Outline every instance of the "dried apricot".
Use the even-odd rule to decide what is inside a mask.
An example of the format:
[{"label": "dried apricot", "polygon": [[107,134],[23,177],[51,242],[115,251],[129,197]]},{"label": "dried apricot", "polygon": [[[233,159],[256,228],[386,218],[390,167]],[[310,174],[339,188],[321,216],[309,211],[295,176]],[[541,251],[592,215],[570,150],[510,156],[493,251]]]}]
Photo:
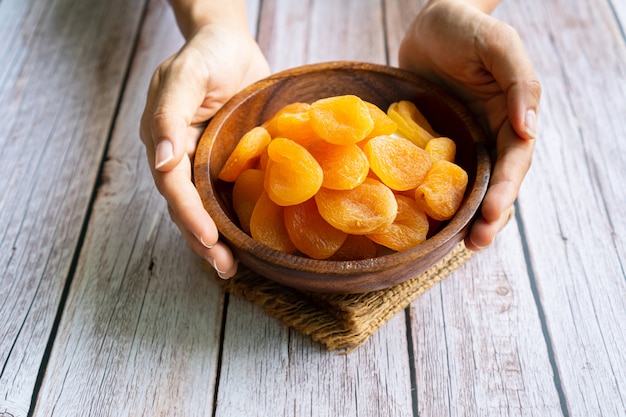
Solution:
[{"label": "dried apricot", "polygon": [[258,158],[271,141],[271,137],[265,128],[261,127],[254,127],[244,135],[235,147],[218,175],[220,179],[231,182],[235,181],[239,175],[246,169],[253,167]]},{"label": "dried apricot", "polygon": [[275,138],[270,143],[267,148],[269,158],[264,183],[264,189],[275,203],[282,206],[292,205],[302,203],[315,195],[320,188],[323,180],[323,171],[319,164],[311,154],[302,146],[286,138]]},{"label": "dried apricot", "polygon": [[291,253],[295,252],[296,248],[290,239],[284,223],[284,208],[274,203],[269,197],[267,193],[263,192],[259,198],[252,213],[250,221],[250,232],[252,237],[257,241],[271,248],[282,252]]},{"label": "dried apricot", "polygon": [[294,102],[284,106],[262,125],[268,132],[272,138],[281,136],[280,131],[278,125],[278,121],[282,115],[289,114],[293,114],[308,113],[310,107],[310,103],[298,102]]},{"label": "dried apricot", "polygon": [[451,162],[455,162],[456,150],[456,143],[452,139],[445,137],[439,137],[431,139],[426,145],[425,148],[426,153],[430,156],[432,161],[439,160],[445,160]]},{"label": "dried apricot", "polygon": [[328,259],[336,261],[348,261],[368,259],[376,257],[378,253],[378,246],[371,240],[363,235],[348,235],[341,247]]},{"label": "dried apricot", "polygon": [[314,199],[310,199],[303,203],[297,205],[289,206],[284,208],[284,220],[287,231],[291,240],[299,251],[312,258],[317,259],[325,259],[332,255],[341,247],[347,236],[347,234],[333,227],[323,219],[318,210]]},{"label": "dried apricot", "polygon": [[301,102],[297,107],[284,111],[277,115],[273,124],[275,126],[273,138],[278,137],[284,137],[292,140],[302,145],[306,145],[319,137],[313,130],[311,126],[309,112],[310,105]]},{"label": "dried apricot", "polygon": [[398,195],[395,196],[398,204],[398,213],[393,223],[375,231],[374,233],[365,235],[376,243],[396,251],[401,251],[419,245],[425,241],[429,230],[429,223],[427,215],[417,204],[414,199]]},{"label": "dried apricot", "polygon": [[390,118],[394,120],[398,125],[398,132],[420,147],[424,148],[427,142],[434,137],[439,136],[432,128],[426,119],[414,103],[404,100],[391,104],[387,112]]},{"label": "dried apricot", "polygon": [[371,116],[374,123],[374,129],[366,136],[370,138],[381,135],[389,135],[394,133],[397,131],[398,127],[397,123],[392,119],[381,109],[377,106],[369,102],[364,101],[368,108]]},{"label": "dried apricot", "polygon": [[363,182],[367,176],[369,171],[369,162],[367,157],[363,151],[355,144],[343,145],[335,145],[322,140],[318,140],[310,145],[308,149],[312,156],[317,160],[323,171],[323,179],[322,186],[328,188],[337,190],[354,188]]},{"label": "dried apricot", "polygon": [[363,183],[351,190],[333,190],[322,187],[315,195],[315,199],[319,212],[326,221],[336,228],[350,234],[366,234],[392,223],[396,216],[398,207],[395,197],[392,191],[382,183],[374,179],[366,178]]},{"label": "dried apricot", "polygon": [[240,226],[246,233],[250,233],[250,219],[256,203],[263,192],[264,172],[257,169],[247,169],[241,173],[235,182],[233,187],[232,196],[233,208],[239,220]]},{"label": "dried apricot", "polygon": [[462,201],[468,181],[468,176],[465,170],[456,164],[443,160],[433,162],[433,166],[429,171],[423,183],[416,188],[415,199],[418,205],[431,217],[436,220],[446,220],[454,216]]},{"label": "dried apricot", "polygon": [[374,129],[374,122],[370,114],[370,110],[363,100],[354,95],[342,95],[320,99],[312,103],[309,112],[311,126],[319,137],[331,143],[341,145],[357,143],[365,138]]},{"label": "dried apricot", "polygon": [[368,158],[371,171],[386,185],[393,190],[402,191],[411,189],[417,187],[424,179],[432,164],[429,156],[424,150],[405,138],[394,136],[389,136],[383,135],[368,140],[363,149]]}]

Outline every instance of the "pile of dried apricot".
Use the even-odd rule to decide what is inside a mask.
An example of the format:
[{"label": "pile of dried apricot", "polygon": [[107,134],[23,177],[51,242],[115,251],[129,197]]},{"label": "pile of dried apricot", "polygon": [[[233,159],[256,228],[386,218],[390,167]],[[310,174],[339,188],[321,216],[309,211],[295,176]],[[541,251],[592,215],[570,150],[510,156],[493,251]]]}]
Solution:
[{"label": "pile of dried apricot", "polygon": [[316,259],[354,260],[375,257],[382,246],[398,252],[426,241],[431,226],[454,216],[463,199],[468,180],[467,173],[455,162],[456,146],[454,140],[438,135],[415,105],[410,100],[392,103],[387,112],[353,94],[320,99],[310,104],[297,102],[285,106],[261,126],[253,128],[241,138],[218,175],[221,180],[233,182],[233,206],[242,229],[258,241],[279,251],[302,254]]}]

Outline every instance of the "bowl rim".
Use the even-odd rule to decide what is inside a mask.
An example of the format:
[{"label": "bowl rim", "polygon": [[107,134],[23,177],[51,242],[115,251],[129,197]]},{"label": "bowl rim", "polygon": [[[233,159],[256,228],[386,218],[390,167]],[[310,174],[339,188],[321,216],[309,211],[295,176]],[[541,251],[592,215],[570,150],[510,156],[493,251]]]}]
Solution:
[{"label": "bowl rim", "polygon": [[[457,236],[457,243],[463,239],[464,231],[477,215],[488,186],[491,169],[491,161],[486,146],[486,137],[483,130],[465,106],[448,92],[432,82],[409,71],[387,65],[350,61],[332,61],[304,65],[280,71],[254,83],[243,89],[226,102],[209,122],[198,144],[194,162],[194,177],[197,182],[200,177],[209,185],[201,195],[205,208],[217,226],[220,237],[235,251],[245,251],[248,255],[265,262],[270,262],[280,268],[331,277],[357,275],[385,270],[394,265],[409,263],[423,257]],[[314,72],[331,70],[379,72],[411,82],[436,95],[455,112],[467,127],[475,144],[476,158],[476,171],[473,185],[456,214],[436,233],[421,244],[409,249],[360,260],[334,260],[309,258],[302,255],[290,254],[276,250],[262,244],[243,231],[225,212],[216,195],[214,184],[210,177],[210,151],[214,144],[215,135],[230,116],[240,105],[253,97],[261,90],[285,79]],[[468,202],[479,202],[469,208]],[[467,214],[468,209],[472,215]]]}]

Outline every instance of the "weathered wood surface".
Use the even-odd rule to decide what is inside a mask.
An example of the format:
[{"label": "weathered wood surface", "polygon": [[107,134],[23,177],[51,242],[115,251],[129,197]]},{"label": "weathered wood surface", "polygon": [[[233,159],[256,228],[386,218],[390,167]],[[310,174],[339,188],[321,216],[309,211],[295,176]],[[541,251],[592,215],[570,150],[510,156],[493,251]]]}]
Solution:
[{"label": "weathered wood surface", "polygon": [[101,416],[126,415],[130,416],[170,414],[188,416],[211,411],[217,370],[223,297],[214,281],[209,280],[200,261],[193,256],[169,219],[164,202],[156,192],[146,164],[145,151],[138,139],[138,116],[142,111],[149,78],[156,66],[179,47],[182,42],[169,9],[164,1],[153,1],[149,6],[114,129],[94,207],[94,215],[90,223],[57,337],[34,413],[38,416],[96,415]]},{"label": "weathered wood surface", "polygon": [[534,58],[545,90],[542,103],[541,132],[533,167],[520,195],[519,204],[530,275],[544,322],[546,340],[550,348],[555,376],[566,410],[573,416],[602,415],[626,415],[626,357],[622,347],[626,345],[626,212],[624,208],[626,201],[626,159],[623,140],[626,129],[626,39],[612,7],[623,2],[563,1],[530,4],[524,3],[509,4],[502,10],[512,24],[519,28]]},{"label": "weathered wood surface", "polygon": [[[57,416],[164,415],[197,416],[337,415],[346,416],[626,416],[626,244],[626,155],[626,37],[626,3],[614,0],[533,0],[503,3],[494,14],[517,28],[527,47],[544,88],[536,156],[517,203],[517,214],[490,249],[476,256],[382,327],[366,344],[348,355],[333,354],[269,317],[254,305],[223,295],[169,221],[165,205],[153,186],[137,131],[148,81],[156,65],[183,43],[165,1],[128,2],[0,0],[0,74],[0,112],[6,125],[0,136],[0,266],[0,416]],[[423,0],[289,2],[285,0],[248,1],[251,26],[275,71],[305,63],[341,59],[397,64],[397,44]]]},{"label": "weathered wood surface", "polygon": [[0,5],[0,115],[2,122],[0,137],[0,413],[24,417],[28,411],[68,277],[71,273],[79,248],[83,226],[87,221],[92,195],[124,81],[143,7],[140,2],[114,1],[100,2],[32,0],[1,0]]}]

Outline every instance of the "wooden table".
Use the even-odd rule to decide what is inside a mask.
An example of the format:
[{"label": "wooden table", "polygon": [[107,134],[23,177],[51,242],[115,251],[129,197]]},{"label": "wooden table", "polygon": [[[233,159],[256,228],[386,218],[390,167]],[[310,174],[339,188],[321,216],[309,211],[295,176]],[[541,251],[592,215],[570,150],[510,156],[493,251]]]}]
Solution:
[{"label": "wooden table", "polygon": [[[622,0],[532,0],[503,2],[494,14],[515,27],[523,38],[544,87],[535,160],[517,202],[517,213],[492,247],[476,256],[382,327],[366,344],[348,355],[333,353],[263,313],[259,307],[224,294],[189,249],[168,216],[164,201],[155,190],[137,132],[151,71],[183,43],[165,0],[0,0],[0,314],[0,416],[449,416],[626,416],[626,3]],[[306,63],[343,59],[395,64],[399,39],[423,1],[391,0],[249,1],[250,21],[274,71]]]}]

